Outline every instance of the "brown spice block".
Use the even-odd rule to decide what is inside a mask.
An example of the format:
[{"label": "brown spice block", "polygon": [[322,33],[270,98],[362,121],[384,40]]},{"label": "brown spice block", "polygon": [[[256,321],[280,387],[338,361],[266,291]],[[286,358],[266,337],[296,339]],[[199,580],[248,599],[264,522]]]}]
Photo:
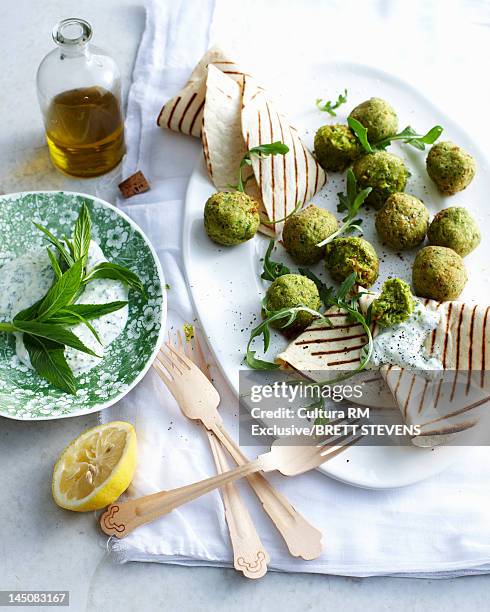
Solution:
[{"label": "brown spice block", "polygon": [[121,192],[125,198],[129,198],[140,193],[146,192],[151,188],[145,176],[141,171],[138,171],[132,175],[119,184],[119,188]]}]

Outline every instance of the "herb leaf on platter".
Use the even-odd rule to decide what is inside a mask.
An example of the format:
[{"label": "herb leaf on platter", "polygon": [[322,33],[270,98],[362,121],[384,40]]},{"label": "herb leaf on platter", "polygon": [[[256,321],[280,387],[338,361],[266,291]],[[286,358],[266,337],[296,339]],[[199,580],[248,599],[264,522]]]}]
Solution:
[{"label": "herb leaf on platter", "polygon": [[92,224],[91,219],[87,205],[84,203],[81,208],[79,216],[76,222],[73,234],[73,249],[74,253],[73,255],[75,260],[82,259],[85,265],[87,260],[91,237],[91,226]]},{"label": "herb leaf on platter", "polygon": [[426,145],[433,145],[443,132],[443,127],[436,125],[429,130],[426,134],[420,135],[410,126],[408,126],[399,133],[377,142],[373,145],[378,149],[385,149],[393,141],[401,141],[406,144],[408,144],[420,150],[424,150]]},{"label": "herb leaf on platter", "polygon": [[46,294],[38,309],[38,319],[41,321],[47,319],[59,310],[71,303],[77,294],[81,284],[83,271],[83,259],[78,259],[51,287]]},{"label": "herb leaf on platter", "polygon": [[261,278],[268,281],[273,281],[277,278],[283,275],[291,273],[289,269],[286,265],[281,262],[277,262],[270,259],[270,256],[274,248],[275,244],[275,240],[270,240],[267,250],[264,256],[263,267],[263,271],[261,275]]},{"label": "herb leaf on platter", "polygon": [[35,227],[45,234],[49,241],[56,249],[65,265],[68,267],[72,266],[74,264],[74,260],[70,253],[66,249],[60,240],[55,236],[45,227],[37,223],[33,223]]},{"label": "herb leaf on platter", "polygon": [[251,158],[254,157],[261,159],[265,158],[271,155],[278,155],[276,154],[284,155],[289,152],[289,147],[280,141],[259,145],[248,150],[245,154],[240,163],[238,173],[237,185],[229,185],[229,187],[237,191],[244,192],[246,183],[252,175],[250,175],[247,179],[243,180],[243,171],[246,166],[251,166],[252,164]]},{"label": "herb leaf on platter", "polygon": [[373,148],[369,142],[367,135],[368,131],[359,121],[352,117],[348,117],[347,121],[348,125],[354,133],[358,139],[360,143],[366,152],[371,153],[373,152]]},{"label": "herb leaf on platter", "polygon": [[63,308],[56,313],[53,317],[50,317],[49,322],[54,322],[69,325],[75,325],[78,321],[77,317],[80,316],[88,320],[95,319],[119,310],[127,305],[128,301],[115,301],[101,304],[71,304],[69,307]]},{"label": "herb leaf on platter", "polygon": [[342,105],[347,102],[347,96],[348,92],[347,89],[344,89],[344,93],[338,95],[337,100],[333,102],[329,100],[322,104],[322,98],[318,98],[316,101],[316,105],[319,110],[325,112],[334,117],[336,116],[335,110],[339,108]]},{"label": "herb leaf on platter", "polygon": [[127,268],[115,263],[105,262],[101,262],[92,268],[83,280],[83,284],[95,279],[106,279],[119,280],[125,283],[131,288],[136,290],[144,296],[146,296],[144,286],[138,276]]},{"label": "herb leaf on platter", "polygon": [[267,353],[270,343],[270,324],[275,321],[284,320],[284,324],[280,327],[285,328],[294,322],[300,312],[307,312],[319,318],[324,318],[323,314],[305,306],[300,306],[291,308],[284,308],[275,312],[265,310],[266,318],[252,330],[246,348],[246,362],[250,368],[258,370],[271,370],[278,369],[279,365],[275,363],[256,358],[256,351],[252,350],[252,346],[255,339],[262,336],[264,353]]},{"label": "herb leaf on platter", "polygon": [[343,223],[339,229],[319,243],[317,246],[321,247],[331,242],[340,235],[357,231],[362,231],[361,228],[362,219],[358,218],[357,216],[362,205],[373,188],[368,187],[359,191],[357,185],[356,178],[351,168],[347,172],[347,183],[346,194],[338,193],[339,200],[338,209],[341,212],[347,212],[347,215],[342,219]]},{"label": "herb leaf on platter", "polygon": [[35,371],[43,378],[58,388],[71,394],[76,394],[76,381],[64,355],[64,345],[53,342],[25,333],[23,336],[24,343],[28,352],[31,363]]},{"label": "herb leaf on platter", "polygon": [[13,325],[13,331],[25,332],[31,335],[62,344],[70,347],[95,357],[100,357],[91,349],[85,346],[79,338],[72,332],[68,329],[60,325],[34,321],[16,321]]},{"label": "herb leaf on platter", "polygon": [[[360,298],[366,292],[353,292],[357,284],[357,276],[355,272],[346,277],[337,291],[323,283],[315,274],[308,270],[300,268],[300,273],[306,276],[315,282],[319,291],[320,297],[324,305],[327,310],[332,307],[336,307],[346,312],[348,317],[354,322],[359,323],[363,329],[368,339],[367,343],[361,352],[361,357],[360,362],[357,368],[338,377],[333,381],[328,381],[328,384],[344,380],[365,369],[370,360],[373,349],[373,339],[370,326],[370,315],[369,310],[366,316],[359,310],[359,302]],[[328,320],[328,314],[324,317]],[[319,385],[326,384],[320,382]]]},{"label": "herb leaf on platter", "polygon": [[398,133],[374,143],[370,143],[368,137],[368,131],[360,122],[350,116],[347,121],[349,126],[355,134],[363,148],[365,152],[371,153],[377,150],[384,150],[394,141],[400,141],[406,144],[410,145],[419,150],[424,150],[426,145],[430,145],[434,144],[443,132],[443,128],[439,125],[433,126],[426,134],[419,134],[410,126],[408,126]]},{"label": "herb leaf on platter", "polygon": [[47,247],[47,253],[51,263],[52,268],[54,272],[56,278],[58,279],[62,276],[62,272],[57,258],[55,254],[53,253],[49,247]]}]

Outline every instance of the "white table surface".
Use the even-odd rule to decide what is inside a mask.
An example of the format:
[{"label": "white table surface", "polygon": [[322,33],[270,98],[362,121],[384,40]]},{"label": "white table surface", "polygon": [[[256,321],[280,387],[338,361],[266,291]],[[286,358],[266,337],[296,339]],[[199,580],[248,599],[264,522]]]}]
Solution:
[{"label": "white table surface", "polygon": [[[258,582],[247,581],[231,570],[134,563],[119,566],[108,559],[93,513],[79,515],[61,510],[52,502],[49,484],[54,460],[66,443],[97,421],[94,416],[39,423],[18,422],[0,418],[0,590],[70,590],[70,611],[130,611],[243,610],[258,612],[273,607],[289,611],[334,609],[357,610],[487,610],[490,576],[460,578],[453,580],[429,580],[382,578],[355,579],[301,574],[270,573]],[[112,51],[122,69],[125,91],[128,86],[135,54],[144,24],[142,3],[136,0],[3,0],[0,4],[0,107],[1,111],[0,148],[0,192],[61,188],[95,193],[95,182],[70,180],[55,171],[50,165],[35,93],[35,74],[39,60],[52,48],[50,34],[53,25],[61,18],[79,15],[93,24],[94,42]],[[98,189],[98,195],[114,202],[116,177],[111,176]]]}]

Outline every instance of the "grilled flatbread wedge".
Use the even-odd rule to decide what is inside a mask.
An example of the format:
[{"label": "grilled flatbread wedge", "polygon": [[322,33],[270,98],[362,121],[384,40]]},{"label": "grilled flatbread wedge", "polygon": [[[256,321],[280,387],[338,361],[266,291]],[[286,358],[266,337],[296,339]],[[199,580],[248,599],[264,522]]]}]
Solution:
[{"label": "grilled flatbread wedge", "polygon": [[[252,156],[252,166],[256,181],[260,189],[261,197],[268,219],[274,221],[282,220],[293,211],[298,203],[307,204],[327,180],[326,174],[299,137],[295,129],[291,127],[283,115],[279,114],[272,103],[268,100],[264,92],[251,77],[245,76],[243,86],[242,128],[247,150],[262,144],[281,141],[288,146],[290,153],[262,158]],[[280,229],[277,225],[276,230]]]},{"label": "grilled flatbread wedge", "polygon": [[[490,370],[490,330],[490,307],[454,302],[441,303],[425,299],[426,307],[440,312],[439,326],[426,338],[425,347],[427,355],[438,358],[444,367],[439,375],[428,376],[411,369],[388,365],[382,366],[379,371],[380,379],[372,372],[364,372],[364,386],[362,398],[350,400],[374,408],[398,407],[405,424],[419,426],[420,434],[411,439],[415,446],[429,447],[450,442],[458,433],[471,429],[490,413]],[[277,356],[277,361],[283,368],[293,370],[317,381],[326,378],[322,371],[356,369],[360,361],[362,347],[368,342],[361,326],[352,322],[340,311],[331,310],[326,313],[333,323],[332,328],[317,320],[287,347],[286,351]],[[361,308],[366,309],[375,296],[362,296]],[[374,326],[373,335],[378,331]],[[355,380],[362,383],[363,378]]]},{"label": "grilled flatbread wedge", "polygon": [[454,302],[441,303],[425,300],[426,307],[440,312],[439,326],[427,338],[425,348],[428,354],[441,360],[444,371],[430,380],[414,371],[393,366],[382,366],[381,373],[394,396],[405,423],[419,426],[421,434],[411,440],[417,446],[432,446],[451,441],[457,433],[473,428],[490,412],[490,372],[486,372],[490,364],[490,324],[488,320],[490,307]]},{"label": "grilled flatbread wedge", "polygon": [[290,149],[287,154],[260,158],[253,156],[246,184],[246,192],[258,201],[263,221],[259,230],[274,237],[281,229],[279,221],[291,213],[298,204],[305,205],[326,182],[326,175],[311,153],[302,142],[297,133],[266,97],[263,89],[219,48],[215,47],[206,53],[194,70],[187,84],[179,94],[163,106],[157,121],[159,126],[201,138],[207,167],[211,179],[218,190],[229,190],[231,184],[236,184],[240,161],[248,150],[257,145],[280,141],[284,142]]},{"label": "grilled flatbread wedge", "polygon": [[206,82],[209,65],[213,65],[239,84],[243,82],[244,73],[237,64],[233,61],[217,46],[209,49],[193,70],[187,83],[178,95],[174,97],[164,104],[157,119],[157,123],[160,127],[169,129],[199,138],[201,133],[206,92]]},{"label": "grilled flatbread wedge", "polygon": [[[350,320],[345,313],[337,308],[332,308],[325,313],[332,323],[330,327],[324,322],[317,320],[290,344],[285,351],[276,357],[276,362],[280,364],[283,369],[294,371],[305,377],[319,382],[329,378],[332,374],[348,372],[357,368],[361,360],[361,351],[367,342],[367,337],[361,325]],[[356,384],[362,384],[362,395],[359,400],[353,398],[349,401],[373,408],[396,408],[394,397],[378,371],[370,370],[356,375]]]}]

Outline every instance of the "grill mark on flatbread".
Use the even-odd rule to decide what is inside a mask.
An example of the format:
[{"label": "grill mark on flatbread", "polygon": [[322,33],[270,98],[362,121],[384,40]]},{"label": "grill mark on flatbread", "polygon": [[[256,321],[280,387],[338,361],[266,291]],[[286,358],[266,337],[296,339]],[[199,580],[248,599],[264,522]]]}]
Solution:
[{"label": "grill mark on flatbread", "polygon": [[[275,197],[275,156],[271,156],[270,163],[271,170],[271,192],[272,214],[273,218],[270,221],[274,221],[278,218],[276,214]],[[274,138],[273,125],[270,111],[268,102],[266,102],[266,107],[268,116],[270,131],[270,143],[274,142]]]},{"label": "grill mark on flatbread", "polygon": [[298,201],[298,168],[297,155],[296,144],[294,136],[292,138],[294,154],[294,163],[295,185],[295,206]]},{"label": "grill mark on flatbread", "polygon": [[485,383],[485,379],[486,357],[486,335],[487,317],[490,309],[490,305],[485,312],[483,323],[482,332],[482,350],[481,373],[481,388],[483,388]]},{"label": "grill mark on flatbread", "polygon": [[209,147],[205,130],[203,129],[201,134],[202,140],[204,157],[205,159],[209,175],[212,179],[213,173],[212,166],[209,154]]},{"label": "grill mark on flatbread", "polygon": [[[345,329],[358,328],[363,329],[360,325],[356,323],[355,323],[350,324],[337,326],[333,326],[317,327],[311,328],[311,331],[327,331]],[[309,330],[306,331],[310,331],[310,328]]]},{"label": "grill mark on flatbread", "polygon": [[449,331],[451,320],[452,311],[453,305],[451,302],[448,307],[446,327],[446,333],[445,337],[442,363],[443,361],[443,368],[446,369],[447,361],[447,352],[449,335]]},{"label": "grill mark on flatbread", "polygon": [[436,423],[443,420],[458,416],[481,406],[490,401],[490,397],[486,397],[481,399],[468,406],[464,407],[460,409],[428,421],[422,425],[424,426]]},{"label": "grill mark on flatbread", "polygon": [[361,338],[366,337],[365,334],[356,334],[358,335],[345,336],[341,337],[323,338],[299,341],[294,343],[296,346],[314,344],[324,343],[337,342],[342,342],[345,340],[357,339]]},{"label": "grill mark on flatbread", "polygon": [[396,385],[395,384],[394,395],[397,396],[398,394],[400,385],[403,374],[403,370],[401,369],[400,368],[398,379]]},{"label": "grill mark on flatbread", "polygon": [[[447,314],[446,328],[445,332],[444,345],[443,351],[442,358],[443,369],[446,370],[447,361],[447,351],[449,335],[449,331],[451,319],[452,310],[453,304],[449,303]],[[440,380],[436,394],[434,405],[434,409],[437,408],[441,393],[442,384],[443,380]]]},{"label": "grill mark on flatbread", "polygon": [[178,96],[175,101],[174,105],[170,113],[167,123],[168,128],[172,129],[171,126],[172,119],[176,109],[179,104],[181,100],[181,96]]},{"label": "grill mark on flatbread", "polygon": [[364,347],[364,343],[350,347],[343,347],[343,350],[336,349],[328,351],[312,351],[311,354],[313,356],[318,356],[336,354],[340,354],[345,355],[351,352],[360,350]]},{"label": "grill mark on flatbread", "polygon": [[456,355],[455,374],[451,393],[450,398],[451,403],[454,399],[459,368],[460,358],[460,351],[461,329],[464,316],[465,304],[463,303],[460,310],[459,314],[457,330],[456,345]]},{"label": "grill mark on flatbread", "polygon": [[157,125],[160,126],[160,121],[165,109],[166,105],[167,104],[164,104],[161,109],[159,114],[157,118]]},{"label": "grill mark on flatbread", "polygon": [[357,357],[356,359],[345,360],[333,362],[330,362],[326,364],[329,367],[337,366],[342,365],[359,362],[360,361]]},{"label": "grill mark on flatbread", "polygon": [[[283,218],[287,217],[287,197],[288,193],[287,186],[287,178],[286,159],[286,155],[283,155],[283,181],[284,203],[284,209]],[[280,121],[279,123],[281,134],[281,140],[284,144],[284,134],[282,124]],[[296,201],[293,205],[296,206]]]},{"label": "grill mark on flatbread", "polygon": [[472,376],[473,349],[473,340],[475,319],[477,306],[475,305],[472,310],[470,325],[469,343],[468,366],[468,377],[466,389],[466,395],[468,395],[470,389]]},{"label": "grill mark on flatbread", "polygon": [[406,422],[408,411],[408,409],[413,389],[415,383],[416,377],[413,373],[407,397],[405,403],[403,407],[403,417]]},{"label": "grill mark on flatbread", "polygon": [[430,381],[426,380],[424,382],[424,388],[422,393],[421,400],[419,404],[418,413],[419,414],[421,413],[424,406],[424,403],[427,390],[429,383],[429,382]]},{"label": "grill mark on flatbread", "polygon": [[309,177],[308,158],[307,153],[305,147],[303,143],[301,143],[303,151],[305,162],[305,180],[306,178],[305,185],[305,204],[308,199],[309,183]]},{"label": "grill mark on flatbread", "polygon": [[185,117],[190,107],[195,99],[197,95],[196,91],[191,97],[188,102],[183,112],[180,120],[178,126],[178,131],[181,131],[182,125]]},{"label": "grill mark on flatbread", "polygon": [[196,111],[196,112],[191,123],[189,131],[192,133],[194,128],[194,125],[199,115],[202,111],[204,107],[205,101],[206,100],[203,100]]},{"label": "grill mark on flatbread", "polygon": [[318,189],[319,175],[319,166],[315,159],[314,165],[315,167],[315,182],[314,193],[316,193]]}]

